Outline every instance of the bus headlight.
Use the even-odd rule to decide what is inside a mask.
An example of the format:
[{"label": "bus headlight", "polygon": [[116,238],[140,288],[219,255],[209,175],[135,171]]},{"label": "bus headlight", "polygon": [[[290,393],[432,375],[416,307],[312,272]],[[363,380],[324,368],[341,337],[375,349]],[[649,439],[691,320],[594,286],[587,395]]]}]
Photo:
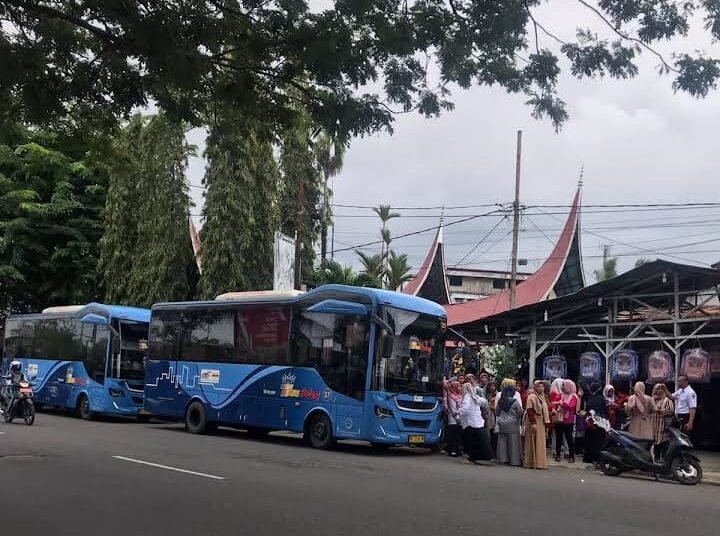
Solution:
[{"label": "bus headlight", "polygon": [[122,397],[124,396],[124,392],[121,390],[113,388],[109,388],[109,394],[113,397]]},{"label": "bus headlight", "polygon": [[392,418],[393,414],[392,410],[378,406],[375,406],[375,415],[380,418]]}]

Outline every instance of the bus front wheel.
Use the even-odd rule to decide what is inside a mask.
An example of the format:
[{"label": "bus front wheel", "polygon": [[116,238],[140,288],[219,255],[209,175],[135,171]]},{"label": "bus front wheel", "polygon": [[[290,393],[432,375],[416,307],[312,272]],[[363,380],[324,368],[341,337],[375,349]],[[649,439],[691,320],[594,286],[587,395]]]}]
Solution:
[{"label": "bus front wheel", "polygon": [[191,402],[186,411],[185,422],[185,426],[187,431],[194,434],[204,434],[211,430],[211,423],[208,422],[204,404],[198,400]]},{"label": "bus front wheel", "polygon": [[329,449],[334,445],[334,441],[331,422],[327,415],[323,413],[316,413],[310,418],[305,432],[306,438],[312,447],[322,449]]},{"label": "bus front wheel", "polygon": [[94,413],[91,411],[88,397],[84,394],[78,399],[77,408],[78,414],[82,420],[92,420],[94,417]]}]

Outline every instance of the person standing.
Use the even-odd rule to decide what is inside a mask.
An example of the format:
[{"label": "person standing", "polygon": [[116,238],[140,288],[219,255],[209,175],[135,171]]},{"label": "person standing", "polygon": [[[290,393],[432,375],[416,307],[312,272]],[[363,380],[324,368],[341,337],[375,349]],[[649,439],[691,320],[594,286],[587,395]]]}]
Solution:
[{"label": "person standing", "polygon": [[545,386],[541,381],[536,381],[533,385],[534,392],[528,395],[527,406],[524,415],[523,429],[525,438],[524,443],[524,458],[523,463],[524,467],[534,469],[547,469],[546,444],[546,427],[550,422],[550,418],[548,406],[544,396]]},{"label": "person standing", "polygon": [[[599,456],[605,438],[605,434],[604,430],[594,425],[587,425],[585,432],[585,441],[583,457],[583,462],[588,463],[597,464],[599,460]],[[592,412],[599,417],[607,418],[607,414],[606,403],[603,394],[601,384],[597,382],[593,382],[590,386],[590,397],[586,408],[589,416]]]},{"label": "person standing", "polygon": [[587,407],[589,399],[589,393],[586,386],[580,385],[577,392],[578,400],[578,405],[575,420],[575,455],[582,455],[584,451],[585,434],[587,414]]},{"label": "person standing", "polygon": [[461,386],[460,382],[456,381],[451,381],[449,387],[447,401],[448,402],[447,417],[448,421],[446,434],[447,442],[446,450],[451,457],[455,457],[459,456],[461,452],[462,436],[462,428],[460,422],[460,415],[459,410],[462,399]]},{"label": "person standing", "polygon": [[693,431],[697,408],[697,395],[694,390],[689,384],[689,380],[687,376],[683,375],[678,377],[677,385],[678,389],[672,394],[672,398],[675,402],[675,412],[681,424],[681,429],[688,433]]},{"label": "person standing", "polygon": [[628,415],[630,416],[630,424],[628,430],[630,434],[636,437],[650,440],[654,439],[654,425],[653,414],[655,411],[655,405],[652,398],[646,394],[646,388],[644,382],[637,382],[634,387],[634,394],[630,396],[626,405]]},{"label": "person standing", "polygon": [[654,437],[654,445],[656,447],[665,441],[665,432],[668,419],[671,418],[674,412],[674,405],[670,397],[667,387],[664,384],[660,383],[654,386],[652,391],[655,410],[653,421]]},{"label": "person standing", "polygon": [[607,411],[608,419],[612,428],[615,429],[619,429],[622,422],[621,412],[625,409],[617,402],[615,394],[615,389],[613,385],[607,384],[603,390],[603,394]]},{"label": "person standing", "polygon": [[476,393],[476,387],[471,383],[466,383],[462,388],[462,399],[459,412],[463,422],[469,461],[475,463],[481,460],[488,460],[492,459],[492,455],[490,451],[489,436],[485,431],[485,422],[482,415],[484,408],[487,408],[487,401]]},{"label": "person standing", "polygon": [[569,463],[575,463],[574,442],[574,436],[573,432],[578,400],[575,383],[567,379],[562,382],[561,389],[561,398],[557,406],[557,417],[555,425],[555,461],[558,462],[562,461],[561,452],[564,438],[568,448],[568,459]]},{"label": "person standing", "polygon": [[487,418],[486,427],[490,435],[491,452],[496,452],[498,435],[496,424],[497,414],[497,390],[494,382],[490,380],[487,384],[485,389],[487,402],[488,402]]},{"label": "person standing", "polygon": [[508,386],[502,390],[500,399],[497,405],[497,421],[498,427],[497,456],[498,463],[503,464],[509,464],[513,466],[520,466],[522,462],[521,457],[521,444],[520,427],[523,410],[519,402],[514,397],[516,391],[513,386]]}]

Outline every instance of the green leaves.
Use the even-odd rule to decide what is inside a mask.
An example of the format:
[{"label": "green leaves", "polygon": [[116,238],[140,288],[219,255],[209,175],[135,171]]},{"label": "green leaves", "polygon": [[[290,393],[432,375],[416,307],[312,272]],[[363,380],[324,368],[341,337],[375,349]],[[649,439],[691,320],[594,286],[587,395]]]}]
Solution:
[{"label": "green leaves", "polygon": [[272,254],[273,234],[278,228],[277,206],[279,175],[273,156],[273,149],[266,131],[260,126],[247,119],[234,115],[231,110],[225,110],[221,117],[211,128],[205,155],[208,161],[204,182],[207,187],[203,211],[204,223],[200,235],[203,272],[200,283],[200,296],[210,299],[224,292],[268,289],[272,288],[273,259]]},{"label": "green leaves", "polygon": [[105,201],[105,188],[89,170],[84,162],[75,161],[58,151],[34,142],[14,146],[0,145],[0,281],[0,311],[31,312],[47,306],[89,301],[98,295],[100,284],[95,275],[95,264],[97,260],[97,243],[100,237],[99,215]]},{"label": "green leaves", "polygon": [[190,201],[185,182],[187,159],[194,149],[185,143],[183,127],[163,115],[145,118],[138,115],[133,117],[115,141],[113,161],[110,166],[110,183],[104,222],[105,228],[101,243],[101,256],[98,268],[107,288],[106,298],[109,302],[145,306],[158,302],[190,299],[194,295],[197,276],[188,230]]},{"label": "green leaves", "polygon": [[673,83],[673,89],[676,91],[684,91],[697,98],[706,97],[710,91],[717,88],[717,82],[720,77],[720,60],[713,59],[702,57],[694,58],[686,54],[682,54],[676,59],[675,63],[678,73]]},{"label": "green leaves", "polygon": [[[278,134],[293,124],[298,106],[333,137],[342,140],[392,128],[395,107],[433,117],[453,107],[447,98],[451,86],[496,85],[527,95],[535,116],[548,116],[557,123],[566,117],[558,109],[557,60],[545,41],[561,41],[533,15],[540,1],[494,0],[425,0],[409,3],[392,0],[340,0],[325,9],[310,10],[308,3],[298,0],[180,0],[172,2],[105,2],[78,0],[72,2],[16,0],[0,7],[0,107],[27,123],[106,129],[152,100],[171,117],[199,124],[211,117],[216,106],[231,106],[244,117],[254,117]],[[661,65],[670,65],[652,49],[653,43],[688,34],[692,14],[697,13],[712,37],[720,37],[720,2],[716,0],[601,0],[596,4],[580,0],[597,26],[615,33],[618,40],[568,43],[561,53],[570,59],[574,76],[634,77],[635,45],[659,57]],[[698,78],[696,65],[679,65],[682,76],[675,88],[699,96],[712,86],[713,71],[706,68],[699,83],[688,79]],[[378,95],[363,89],[372,84],[384,90]]]}]

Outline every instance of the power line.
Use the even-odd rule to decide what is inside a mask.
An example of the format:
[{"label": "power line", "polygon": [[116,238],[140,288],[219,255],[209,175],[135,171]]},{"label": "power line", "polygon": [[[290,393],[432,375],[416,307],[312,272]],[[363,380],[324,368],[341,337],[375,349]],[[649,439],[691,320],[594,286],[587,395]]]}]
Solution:
[{"label": "power line", "polygon": [[499,220],[497,224],[477,242],[473,248],[458,262],[461,263],[471,255],[486,239],[490,237],[495,230],[507,219],[503,218],[503,219]]},{"label": "power line", "polygon": [[[487,213],[469,217],[465,219],[447,223],[443,227],[445,228],[479,218],[493,215],[502,211],[496,210]],[[382,240],[378,240],[369,242],[351,247],[336,249],[334,253],[337,253],[345,251],[379,244],[383,242]],[[399,235],[393,238],[395,240],[439,229],[438,226],[431,227],[416,231]]]},{"label": "power line", "polygon": [[[604,240],[608,240],[617,244],[623,245],[646,253],[655,254],[662,254],[655,250],[640,248],[631,244],[625,242],[610,238],[604,235],[599,234],[591,231],[587,231],[583,229],[582,231],[600,238]],[[686,258],[675,255],[666,254],[666,256],[687,262],[697,263],[698,261],[691,259]],[[711,266],[706,263],[699,263],[702,264],[706,264],[707,266]],[[544,213],[542,209],[539,210]],[[688,253],[694,253],[693,251]]]}]

